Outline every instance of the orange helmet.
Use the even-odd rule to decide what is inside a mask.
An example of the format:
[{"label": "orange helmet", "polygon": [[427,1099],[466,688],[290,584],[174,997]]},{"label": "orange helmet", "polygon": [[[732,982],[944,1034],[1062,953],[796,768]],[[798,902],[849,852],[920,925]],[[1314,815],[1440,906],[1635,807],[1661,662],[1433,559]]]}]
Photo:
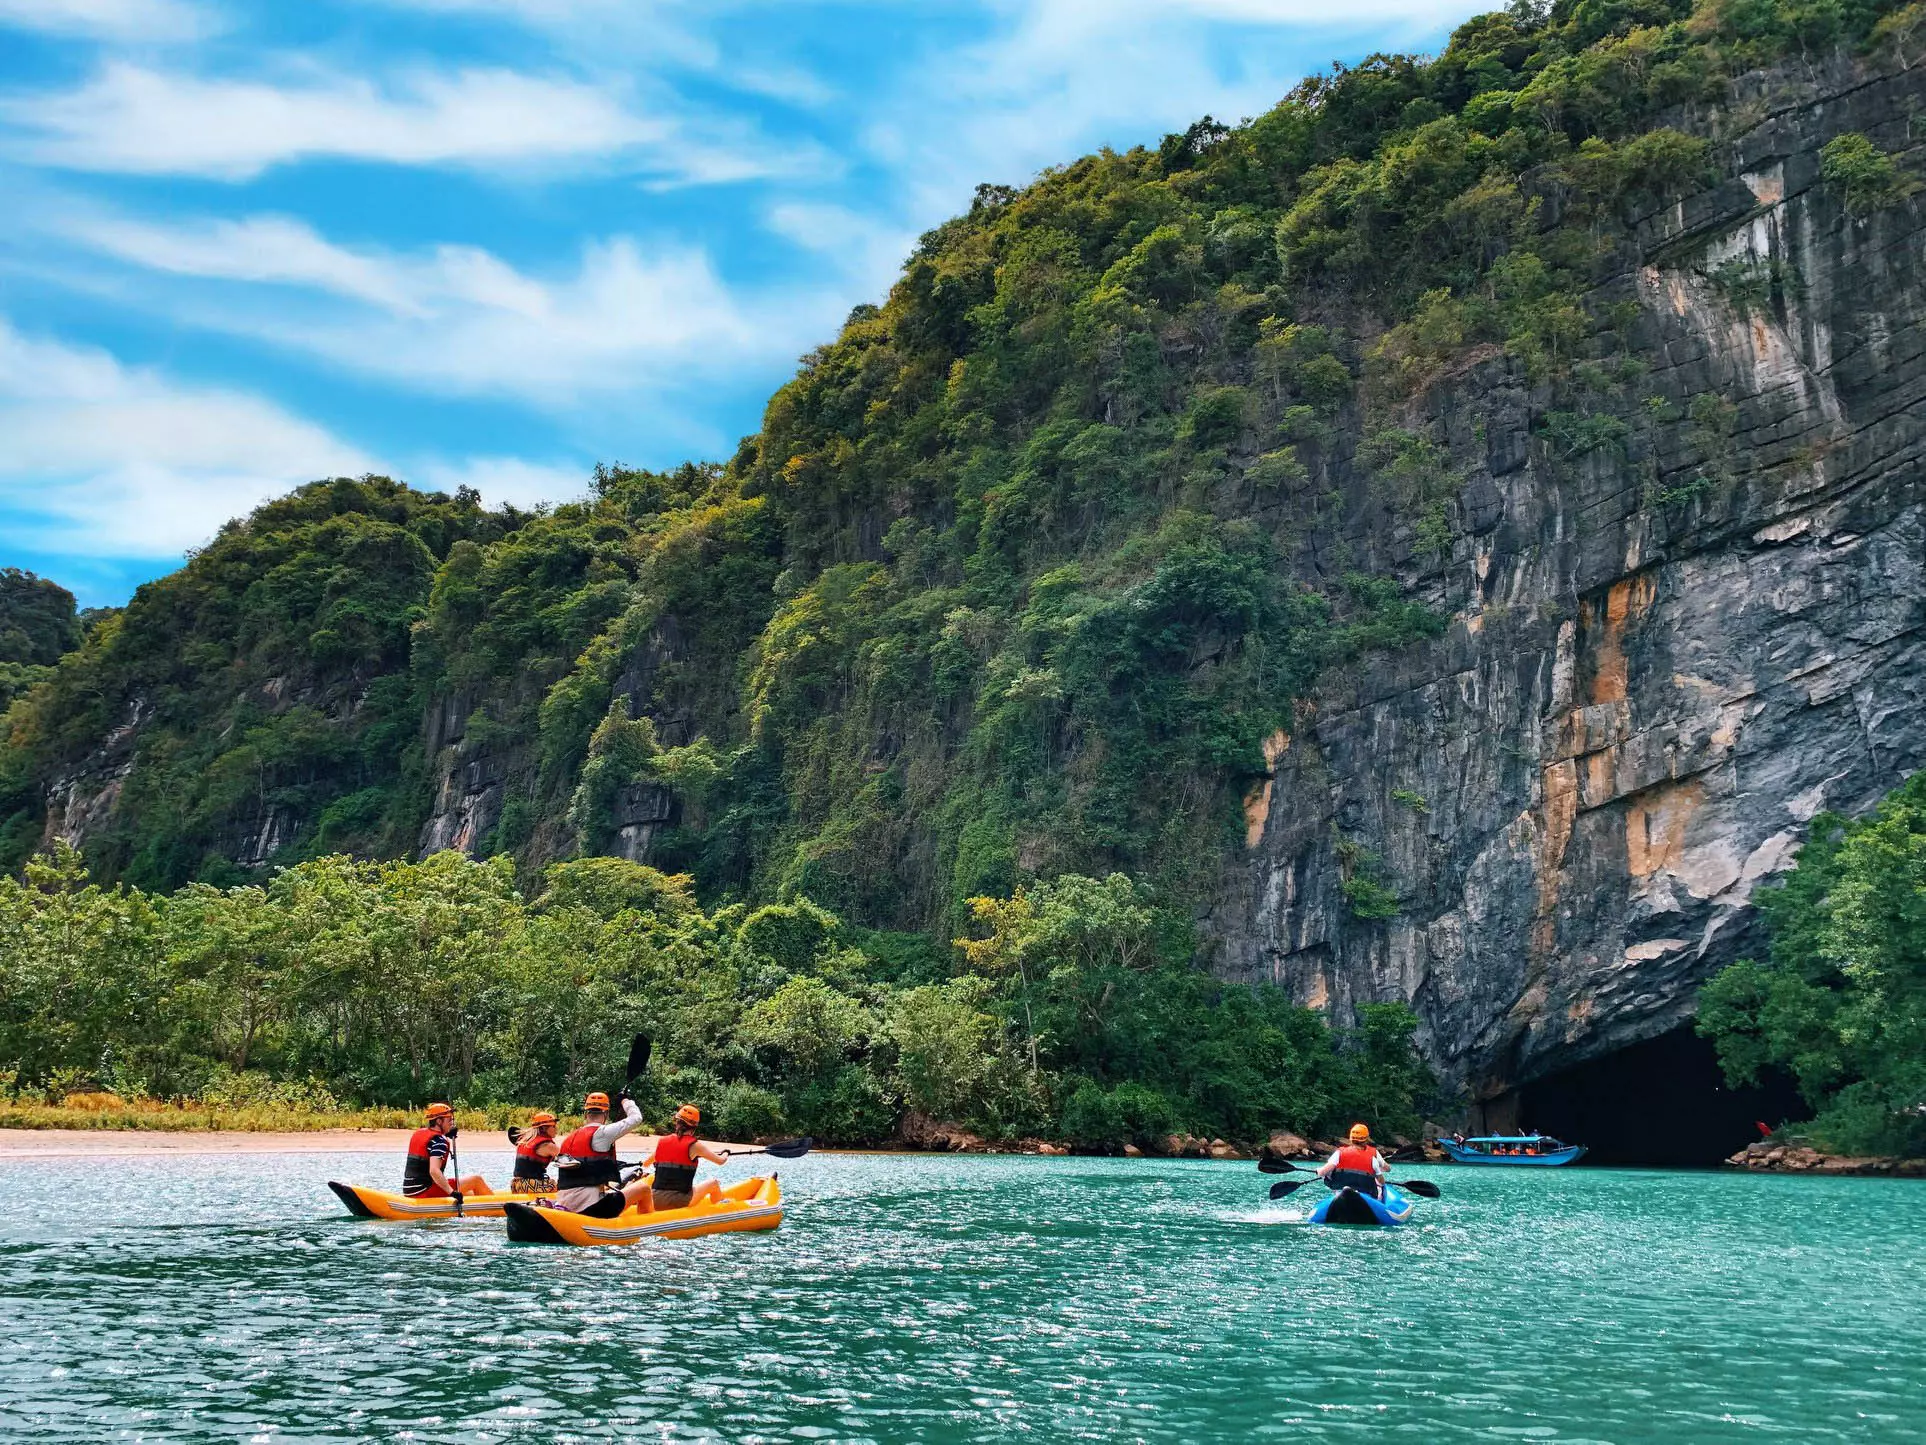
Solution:
[{"label": "orange helmet", "polygon": [[589,1110],[598,1110],[606,1112],[610,1106],[609,1096],[604,1092],[596,1091],[588,1094],[585,1099],[585,1108]]},{"label": "orange helmet", "polygon": [[541,1111],[533,1115],[529,1121],[532,1126],[554,1125],[558,1123],[557,1116],[551,1112]]},{"label": "orange helmet", "polygon": [[431,1120],[452,1116],[454,1111],[450,1105],[444,1102],[434,1102],[429,1105],[425,1112],[427,1119]]},{"label": "orange helmet", "polygon": [[694,1126],[701,1122],[700,1110],[695,1105],[684,1105],[677,1111],[675,1118],[677,1122]]},{"label": "orange helmet", "polygon": [[1371,1135],[1368,1127],[1362,1123],[1356,1123],[1349,1129],[1349,1140],[1354,1143],[1369,1143]]}]

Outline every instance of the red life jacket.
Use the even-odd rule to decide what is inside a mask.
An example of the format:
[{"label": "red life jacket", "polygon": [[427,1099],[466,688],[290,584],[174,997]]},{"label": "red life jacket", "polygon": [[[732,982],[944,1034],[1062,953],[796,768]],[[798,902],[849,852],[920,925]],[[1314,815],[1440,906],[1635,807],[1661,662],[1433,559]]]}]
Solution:
[{"label": "red life jacket", "polygon": [[544,1146],[553,1144],[554,1140],[549,1137],[536,1133],[524,1138],[516,1147],[513,1177],[519,1180],[548,1182],[549,1158],[538,1151]]},{"label": "red life jacket", "polygon": [[1338,1150],[1337,1159],[1337,1169],[1369,1175],[1375,1174],[1374,1161],[1378,1151],[1371,1145],[1351,1145],[1347,1144]]},{"label": "red life jacket", "polygon": [[665,1193],[689,1193],[693,1190],[698,1164],[693,1151],[699,1142],[694,1134],[681,1135],[673,1132],[658,1139],[654,1156],[655,1177],[654,1188]]},{"label": "red life jacket", "polygon": [[621,1168],[614,1147],[598,1151],[593,1146],[593,1136],[601,1125],[585,1124],[569,1134],[560,1144],[557,1162],[559,1183],[562,1188],[576,1188],[619,1182]]},{"label": "red life jacket", "polygon": [[450,1191],[435,1184],[430,1169],[429,1145],[431,1140],[439,1136],[439,1131],[429,1127],[422,1127],[413,1132],[409,1140],[404,1168],[403,1193],[411,1196],[446,1197]]}]

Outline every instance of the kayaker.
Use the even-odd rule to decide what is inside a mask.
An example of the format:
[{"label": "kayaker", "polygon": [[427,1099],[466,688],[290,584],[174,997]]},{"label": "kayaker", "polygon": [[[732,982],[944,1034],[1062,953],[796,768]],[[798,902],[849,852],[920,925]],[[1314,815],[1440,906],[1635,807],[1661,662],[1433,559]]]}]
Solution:
[{"label": "kayaker", "polygon": [[696,1130],[701,1120],[700,1111],[694,1104],[681,1106],[674,1117],[671,1133],[658,1139],[653,1159],[654,1181],[651,1201],[642,1207],[660,1211],[683,1208],[721,1199],[721,1185],[713,1179],[697,1187],[695,1179],[700,1160],[722,1166],[729,1157],[697,1139]]},{"label": "kayaker", "polygon": [[1334,1187],[1350,1187],[1376,1198],[1383,1198],[1383,1182],[1388,1173],[1388,1165],[1372,1143],[1369,1128],[1361,1122],[1350,1127],[1347,1144],[1336,1150],[1316,1172]]},{"label": "kayaker", "polygon": [[532,1116],[529,1127],[520,1137],[516,1145],[513,1176],[511,1182],[511,1192],[526,1194],[550,1194],[555,1188],[549,1170],[561,1147],[555,1136],[559,1119],[552,1113],[544,1111]]},{"label": "kayaker", "polygon": [[[622,1165],[616,1156],[616,1142],[643,1122],[640,1110],[627,1094],[619,1095],[625,1116],[619,1121],[609,1122],[610,1096],[600,1091],[588,1094],[584,1103],[584,1123],[560,1142],[556,1159],[558,1184],[552,1207],[577,1213],[595,1203],[606,1191],[619,1187]],[[621,1190],[630,1206],[646,1200],[649,1190],[639,1179]]]},{"label": "kayaker", "polygon": [[436,1102],[427,1106],[425,1126],[413,1132],[409,1140],[404,1168],[403,1193],[410,1196],[440,1198],[454,1195],[487,1194],[490,1190],[484,1178],[478,1175],[449,1179],[446,1172],[450,1165],[457,1128],[453,1108],[446,1103]]}]

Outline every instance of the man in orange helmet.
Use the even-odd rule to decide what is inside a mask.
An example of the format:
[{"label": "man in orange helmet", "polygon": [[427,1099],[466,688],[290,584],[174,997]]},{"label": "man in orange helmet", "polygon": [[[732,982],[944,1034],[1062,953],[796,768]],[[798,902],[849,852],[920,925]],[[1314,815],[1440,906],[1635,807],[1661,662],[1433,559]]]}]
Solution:
[{"label": "man in orange helmet", "polygon": [[548,1171],[559,1151],[559,1144],[555,1137],[558,1124],[557,1115],[544,1111],[532,1115],[529,1128],[520,1135],[515,1144],[514,1171],[510,1186],[512,1192],[528,1194],[550,1194],[555,1187]]},{"label": "man in orange helmet", "polygon": [[640,1110],[627,1094],[620,1095],[625,1117],[609,1122],[610,1096],[599,1091],[588,1094],[584,1103],[584,1123],[560,1142],[557,1155],[558,1187],[553,1207],[577,1213],[595,1203],[609,1190],[619,1188],[629,1204],[647,1208],[648,1186],[639,1179],[624,1188],[621,1184],[622,1165],[616,1154],[616,1142],[643,1122]]},{"label": "man in orange helmet", "polygon": [[657,1210],[677,1209],[720,1199],[721,1186],[713,1179],[697,1187],[695,1177],[700,1160],[722,1166],[729,1157],[697,1139],[696,1130],[701,1120],[700,1110],[695,1105],[684,1105],[678,1110],[672,1123],[672,1132],[658,1139],[654,1155],[654,1181],[651,1199],[641,1207]]},{"label": "man in orange helmet", "polygon": [[1316,1172],[1335,1188],[1348,1186],[1376,1198],[1383,1198],[1383,1182],[1389,1171],[1388,1165],[1372,1143],[1369,1128],[1361,1122],[1351,1126],[1347,1144],[1339,1148]]},{"label": "man in orange helmet", "polygon": [[404,1168],[403,1193],[410,1196],[437,1198],[490,1193],[484,1177],[478,1175],[449,1179],[446,1172],[453,1158],[453,1144],[457,1131],[453,1108],[446,1103],[436,1102],[428,1106],[425,1125],[410,1136]]}]

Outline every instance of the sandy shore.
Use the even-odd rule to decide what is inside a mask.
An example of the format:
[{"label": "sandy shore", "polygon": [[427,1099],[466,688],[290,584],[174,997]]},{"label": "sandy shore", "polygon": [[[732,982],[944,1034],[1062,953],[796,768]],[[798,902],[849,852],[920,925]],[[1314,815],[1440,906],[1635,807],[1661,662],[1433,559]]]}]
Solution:
[{"label": "sandy shore", "polygon": [[[295,1132],[0,1129],[0,1162],[22,1158],[232,1154],[300,1154],[357,1152],[403,1154],[410,1135],[409,1130],[364,1128]],[[503,1131],[463,1129],[459,1141],[465,1157],[508,1152],[510,1147]],[[657,1137],[638,1133],[624,1137],[618,1149],[624,1159],[647,1158]],[[747,1149],[755,1146],[716,1143],[717,1148]]]},{"label": "sandy shore", "polygon": [[[247,1153],[403,1152],[410,1134],[406,1129],[324,1129],[310,1132],[186,1132],[134,1130],[56,1130],[0,1129],[0,1159],[36,1157],[175,1155]],[[486,1139],[476,1138],[470,1146],[476,1150],[508,1147],[504,1137],[491,1133]],[[469,1144],[469,1134],[464,1130],[461,1142]]]}]

